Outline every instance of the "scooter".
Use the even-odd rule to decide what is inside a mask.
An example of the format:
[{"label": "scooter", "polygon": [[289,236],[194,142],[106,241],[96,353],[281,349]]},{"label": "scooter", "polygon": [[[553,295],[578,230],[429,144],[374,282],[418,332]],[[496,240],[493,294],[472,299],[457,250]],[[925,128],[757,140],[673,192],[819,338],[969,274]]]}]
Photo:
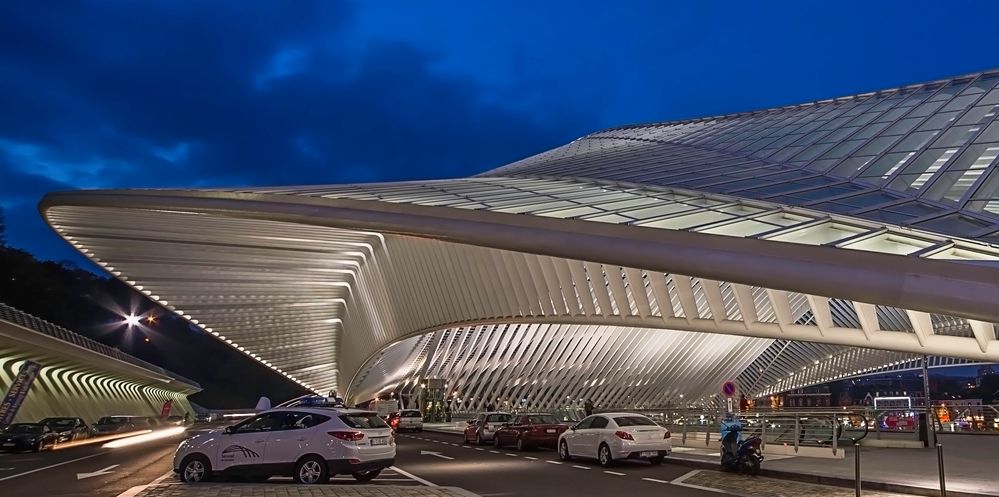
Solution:
[{"label": "scooter", "polygon": [[726,471],[738,471],[752,475],[759,475],[761,464],[764,458],[762,454],[762,439],[756,436],[750,437],[745,440],[740,441],[742,426],[737,419],[723,421],[722,426],[721,455],[721,470]]}]

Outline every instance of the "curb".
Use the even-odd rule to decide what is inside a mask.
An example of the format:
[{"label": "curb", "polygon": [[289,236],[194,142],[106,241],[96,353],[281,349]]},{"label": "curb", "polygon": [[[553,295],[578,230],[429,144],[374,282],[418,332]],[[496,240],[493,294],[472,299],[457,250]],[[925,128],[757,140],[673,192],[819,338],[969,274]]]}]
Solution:
[{"label": "curb", "polygon": [[[826,476],[769,469],[760,470],[760,476],[809,483],[854,489],[855,480],[841,477]],[[891,492],[931,497],[937,497],[941,494],[938,488],[921,487],[878,481],[862,480],[861,484],[863,489]],[[698,469],[719,470],[718,463],[702,460],[670,456],[664,462]],[[948,488],[947,495],[951,497],[999,497],[999,494],[991,494],[956,491]]]}]

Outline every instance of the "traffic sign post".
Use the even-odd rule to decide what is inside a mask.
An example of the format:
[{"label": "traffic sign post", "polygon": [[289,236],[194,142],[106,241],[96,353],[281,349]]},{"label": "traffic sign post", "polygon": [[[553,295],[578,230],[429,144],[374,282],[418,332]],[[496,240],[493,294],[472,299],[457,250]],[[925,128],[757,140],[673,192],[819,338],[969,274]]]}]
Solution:
[{"label": "traffic sign post", "polygon": [[734,411],[733,401],[733,397],[736,391],[736,386],[734,382],[730,381],[726,381],[722,387],[722,392],[726,397],[726,401],[727,413],[732,414]]}]

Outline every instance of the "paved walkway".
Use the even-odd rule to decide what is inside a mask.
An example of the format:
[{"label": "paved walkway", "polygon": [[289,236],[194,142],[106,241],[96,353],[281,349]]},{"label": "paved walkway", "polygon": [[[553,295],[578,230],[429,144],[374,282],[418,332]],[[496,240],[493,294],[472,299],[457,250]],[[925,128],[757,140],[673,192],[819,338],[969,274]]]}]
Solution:
[{"label": "paved walkway", "polygon": [[[765,477],[756,477],[712,471],[701,471],[697,470],[673,481],[673,485],[679,485],[702,489],[711,489],[729,493],[733,495],[742,495],[776,497],[852,497],[856,494],[854,489],[828,486],[802,482],[783,480]],[[879,491],[865,490],[861,493],[865,497],[912,497],[911,494],[903,494]]]},{"label": "paved walkway", "polygon": [[172,483],[168,484],[153,485],[138,493],[135,497],[477,497],[476,495],[462,489],[443,487],[371,485],[353,485],[349,486],[327,485],[301,485],[268,483],[260,484],[218,483],[190,484]]}]

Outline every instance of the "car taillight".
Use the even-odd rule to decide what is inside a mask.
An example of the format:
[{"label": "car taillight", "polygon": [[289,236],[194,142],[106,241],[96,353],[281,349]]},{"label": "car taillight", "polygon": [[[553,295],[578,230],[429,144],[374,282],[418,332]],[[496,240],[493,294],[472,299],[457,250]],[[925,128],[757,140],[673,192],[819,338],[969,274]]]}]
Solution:
[{"label": "car taillight", "polygon": [[664,435],[664,439],[670,439],[671,437],[671,432],[668,430],[667,429]]},{"label": "car taillight", "polygon": [[629,433],[622,431],[616,431],[615,434],[618,437],[623,440],[634,440],[633,436]]},{"label": "car taillight", "polygon": [[359,441],[363,439],[365,435],[361,432],[349,431],[331,431],[327,434],[335,438],[347,441]]}]

